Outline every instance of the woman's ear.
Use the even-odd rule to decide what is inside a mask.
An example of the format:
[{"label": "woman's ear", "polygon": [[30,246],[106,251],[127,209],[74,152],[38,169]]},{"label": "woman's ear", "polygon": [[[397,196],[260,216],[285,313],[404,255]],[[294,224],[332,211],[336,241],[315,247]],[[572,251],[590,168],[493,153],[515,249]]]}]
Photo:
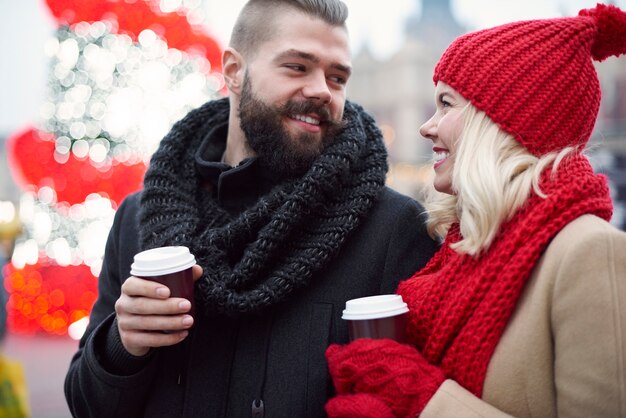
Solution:
[{"label": "woman's ear", "polygon": [[230,92],[239,95],[241,92],[245,70],[245,64],[243,58],[240,53],[231,47],[227,47],[223,52],[222,61],[222,67],[223,75],[226,86]]}]

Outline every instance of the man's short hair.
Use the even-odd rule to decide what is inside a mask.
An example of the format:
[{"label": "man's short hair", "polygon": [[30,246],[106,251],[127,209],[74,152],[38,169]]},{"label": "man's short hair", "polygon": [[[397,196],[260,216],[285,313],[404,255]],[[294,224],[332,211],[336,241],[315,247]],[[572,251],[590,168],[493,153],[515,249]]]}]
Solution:
[{"label": "man's short hair", "polygon": [[258,46],[272,38],[276,29],[271,20],[279,13],[284,13],[286,9],[302,13],[322,20],[332,26],[340,26],[346,28],[345,22],[348,16],[347,6],[340,0],[249,0],[242,9],[236,22],[231,35],[230,46],[243,55],[248,57],[251,52],[258,50]]}]

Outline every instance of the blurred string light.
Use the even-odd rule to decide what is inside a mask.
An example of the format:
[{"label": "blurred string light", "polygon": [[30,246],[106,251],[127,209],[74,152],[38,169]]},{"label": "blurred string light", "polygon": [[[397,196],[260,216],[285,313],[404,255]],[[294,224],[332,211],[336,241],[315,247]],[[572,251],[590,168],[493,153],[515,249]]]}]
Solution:
[{"label": "blurred string light", "polygon": [[137,44],[127,35],[111,34],[111,25],[105,22],[81,22],[72,27],[63,26],[58,29],[56,38],[48,42],[45,49],[51,60],[52,71],[48,98],[41,111],[43,122],[40,129],[57,134],[55,160],[64,163],[72,152],[77,158],[89,158],[94,165],[106,164],[111,158],[126,162],[133,158],[147,159],[154,151],[173,123],[189,111],[214,96],[223,86],[223,78],[211,72],[211,66],[206,58],[171,49],[150,28],[140,32]]},{"label": "blurred string light", "polygon": [[16,215],[16,209],[14,204],[10,201],[0,201],[0,223],[10,223],[15,219]]},{"label": "blurred string light", "polygon": [[107,235],[115,213],[110,200],[97,194],[90,195],[83,203],[71,205],[64,203],[58,204],[54,199],[54,189],[43,187],[36,193],[32,192],[23,194],[20,203],[20,219],[26,230],[27,239],[22,240],[17,243],[12,257],[12,265],[19,269],[28,264],[33,265],[39,263],[40,256],[60,266],[86,264],[94,276],[98,275],[100,271],[105,242],[103,238]]},{"label": "blurred string light", "polygon": [[[17,209],[12,201],[0,201],[0,256],[3,263],[9,255],[9,243],[12,243],[15,239],[22,231],[22,226],[19,220]],[[0,261],[0,269],[4,265]]]},{"label": "blurred string light", "polygon": [[222,93],[225,86],[215,58],[220,53],[211,39],[192,30],[192,26],[201,24],[204,19],[200,0],[138,0],[131,2],[101,0],[47,0],[47,4],[60,23],[55,36],[45,44],[45,52],[50,60],[48,95],[35,128],[18,133],[9,139],[9,160],[12,173],[24,189],[19,206],[19,220],[25,230],[16,243],[11,262],[6,271],[5,286],[9,293],[8,324],[13,331],[31,333],[40,331],[80,338],[86,326],[86,321],[97,294],[96,278],[101,269],[105,243],[117,206],[128,193],[138,189],[149,158],[172,125],[192,109]]},{"label": "blurred string light", "polygon": [[9,294],[9,300],[7,304],[7,323],[11,330],[23,333],[35,333],[41,331],[55,335],[65,335],[69,326],[73,323],[87,317],[97,296],[97,287],[96,280],[83,280],[90,275],[89,268],[82,264],[77,265],[61,266],[51,263],[44,264],[29,264],[19,269],[10,263],[7,267],[9,276],[5,281],[5,287]]}]

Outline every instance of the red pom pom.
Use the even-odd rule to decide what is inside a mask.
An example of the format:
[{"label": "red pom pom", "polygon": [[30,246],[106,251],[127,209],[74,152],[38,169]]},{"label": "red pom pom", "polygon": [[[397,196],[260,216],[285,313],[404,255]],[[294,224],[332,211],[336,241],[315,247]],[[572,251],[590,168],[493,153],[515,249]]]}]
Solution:
[{"label": "red pom pom", "polygon": [[595,18],[597,29],[596,38],[592,47],[592,57],[598,61],[602,61],[611,56],[618,56],[626,53],[626,13],[618,8],[612,5],[597,4],[596,8],[580,10],[579,16],[587,16]]}]

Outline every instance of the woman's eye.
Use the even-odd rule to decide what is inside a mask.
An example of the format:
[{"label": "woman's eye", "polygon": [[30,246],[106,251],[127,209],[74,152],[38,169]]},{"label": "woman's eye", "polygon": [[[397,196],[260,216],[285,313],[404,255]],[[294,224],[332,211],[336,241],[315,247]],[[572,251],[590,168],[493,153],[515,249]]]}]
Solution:
[{"label": "woman's eye", "polygon": [[450,103],[447,99],[447,94],[443,94],[443,93],[437,96],[439,103],[442,108],[446,108],[451,107],[451,101]]}]

